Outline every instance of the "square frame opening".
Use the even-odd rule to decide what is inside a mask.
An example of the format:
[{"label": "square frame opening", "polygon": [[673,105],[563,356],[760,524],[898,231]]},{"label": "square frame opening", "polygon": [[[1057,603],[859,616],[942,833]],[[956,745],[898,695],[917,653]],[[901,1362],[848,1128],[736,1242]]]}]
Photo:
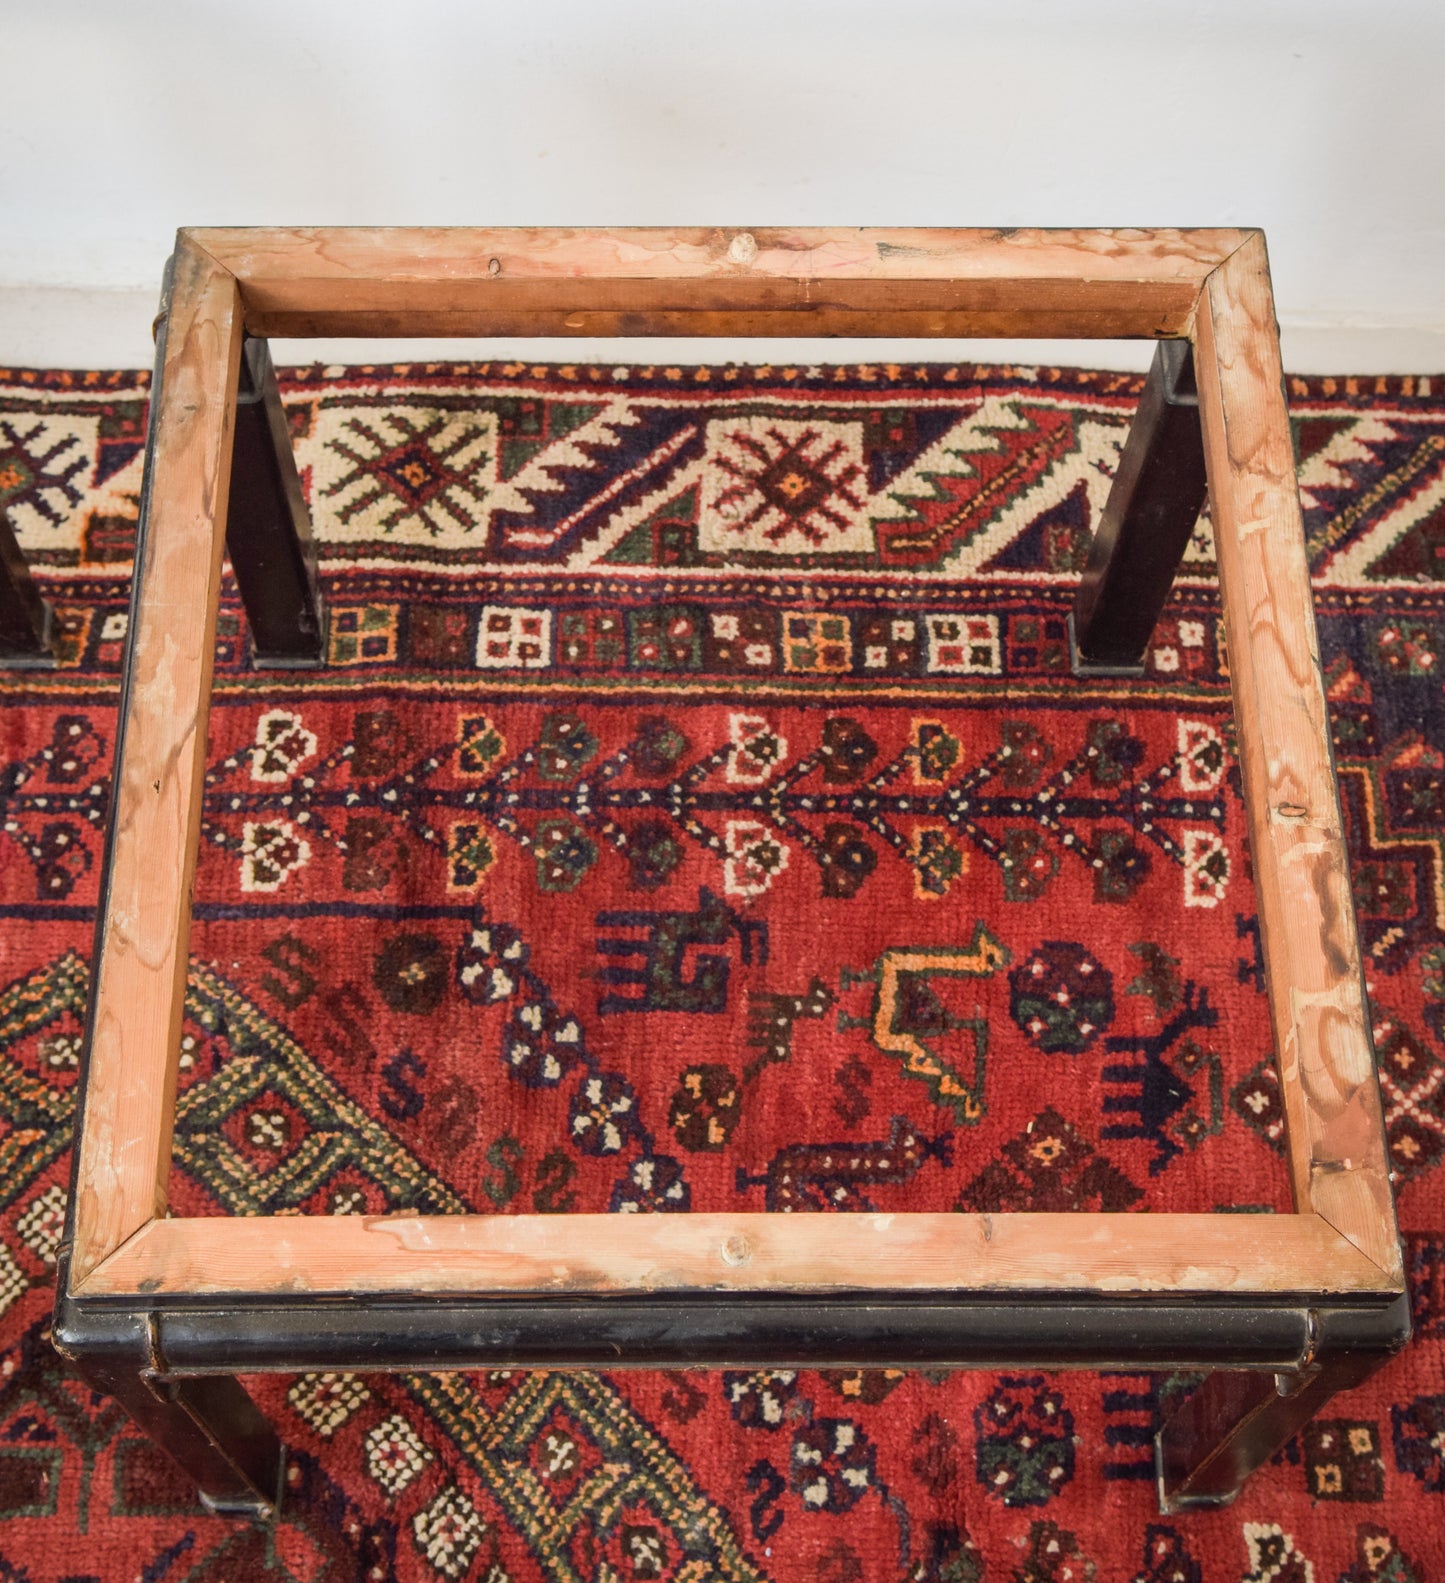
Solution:
[{"label": "square frame opening", "polygon": [[[241,230],[183,230],[178,239],[151,435],[95,966],[65,1290],[69,1301],[130,1311],[167,1305],[212,1312],[214,1345],[245,1327],[223,1313],[258,1306],[293,1312],[337,1297],[374,1305],[451,1304],[496,1314],[511,1301],[566,1312],[556,1360],[578,1358],[585,1328],[649,1302],[698,1311],[698,1363],[786,1357],[821,1308],[875,1315],[874,1329],[912,1313],[920,1361],[981,1361],[998,1354],[999,1337],[947,1334],[962,1306],[1030,1303],[1046,1320],[1030,1338],[1038,1361],[1073,1360],[1066,1316],[1082,1303],[1123,1335],[1145,1337],[1151,1310],[1176,1328],[1174,1357],[1225,1355],[1242,1313],[1287,1315],[1305,1298],[1385,1309],[1404,1289],[1263,236],[1256,231]],[[1295,1214],[1278,1216],[911,1213],[825,1216],[768,1214],[167,1218],[166,1195],[211,676],[243,337],[368,335],[1125,336],[1189,341],[1193,348]],[[758,1322],[752,1341],[725,1340],[728,1304]],[[832,1356],[855,1360],[870,1331],[837,1332]],[[1293,1343],[1273,1334],[1258,1357],[1289,1359]],[[1189,1336],[1179,1333],[1181,1302],[1197,1317]]]}]

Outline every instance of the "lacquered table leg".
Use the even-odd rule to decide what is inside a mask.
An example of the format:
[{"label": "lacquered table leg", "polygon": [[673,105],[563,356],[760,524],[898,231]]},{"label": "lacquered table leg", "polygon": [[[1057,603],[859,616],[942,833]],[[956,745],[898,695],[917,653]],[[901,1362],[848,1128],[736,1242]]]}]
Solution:
[{"label": "lacquered table leg", "polygon": [[1075,674],[1141,674],[1144,654],[1193,531],[1206,495],[1205,463],[1190,343],[1176,340],[1159,342],[1140,404],[1129,433],[1071,615],[1071,639]]}]

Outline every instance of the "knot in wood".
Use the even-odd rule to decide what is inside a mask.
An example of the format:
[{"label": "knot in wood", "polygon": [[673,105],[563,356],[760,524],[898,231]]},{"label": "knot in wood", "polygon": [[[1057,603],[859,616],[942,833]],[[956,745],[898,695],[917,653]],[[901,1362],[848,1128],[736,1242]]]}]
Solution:
[{"label": "knot in wood", "polygon": [[724,1263],[734,1267],[742,1266],[751,1261],[752,1249],[747,1237],[739,1233],[734,1233],[725,1239],[721,1247],[721,1256]]}]

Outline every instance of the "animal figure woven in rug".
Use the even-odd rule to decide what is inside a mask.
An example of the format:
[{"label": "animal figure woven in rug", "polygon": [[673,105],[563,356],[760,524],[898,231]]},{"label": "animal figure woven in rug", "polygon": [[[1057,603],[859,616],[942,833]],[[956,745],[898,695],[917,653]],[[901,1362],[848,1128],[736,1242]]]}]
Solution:
[{"label": "animal figure woven in rug", "polygon": [[[483,365],[304,371],[281,382],[323,558],[331,664],[307,676],[252,672],[237,599],[223,599],[171,1195],[182,1214],[937,1209],[1283,1212],[1289,1203],[1207,522],[1201,524],[1138,684],[1072,679],[1064,618],[1141,384],[1134,376],[953,366],[691,368]],[[111,1406],[62,1374],[46,1342],[112,750],[147,400],[141,376],[0,372],[0,494],[59,616],[60,667],[0,681],[0,1581],[203,1579],[951,1583],[1132,1579],[1137,1583],[1424,1583],[1445,1568],[1439,1513],[1445,1481],[1445,402],[1439,380],[1294,381],[1289,392],[1418,1338],[1375,1382],[1338,1400],[1223,1510],[1159,1519],[1150,1444],[1162,1410],[1192,1379],[1142,1374],[914,1374],[894,1370],[310,1377],[248,1381],[290,1448],[284,1511],[271,1530],[203,1515],[191,1488]]]}]

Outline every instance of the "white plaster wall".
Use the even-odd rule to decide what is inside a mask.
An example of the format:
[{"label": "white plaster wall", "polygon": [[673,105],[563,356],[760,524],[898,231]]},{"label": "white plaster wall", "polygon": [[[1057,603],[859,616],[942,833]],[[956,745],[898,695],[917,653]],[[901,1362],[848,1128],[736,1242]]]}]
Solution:
[{"label": "white plaster wall", "polygon": [[[1260,224],[1268,230],[1289,366],[1300,371],[1436,371],[1445,366],[1445,2],[1436,0],[718,0],[0,0],[0,362],[125,366],[149,362],[148,324],[163,261],[176,225],[213,223]],[[1081,361],[1112,359],[1111,349],[1088,347]],[[1029,361],[1070,349],[1032,346]]]}]

